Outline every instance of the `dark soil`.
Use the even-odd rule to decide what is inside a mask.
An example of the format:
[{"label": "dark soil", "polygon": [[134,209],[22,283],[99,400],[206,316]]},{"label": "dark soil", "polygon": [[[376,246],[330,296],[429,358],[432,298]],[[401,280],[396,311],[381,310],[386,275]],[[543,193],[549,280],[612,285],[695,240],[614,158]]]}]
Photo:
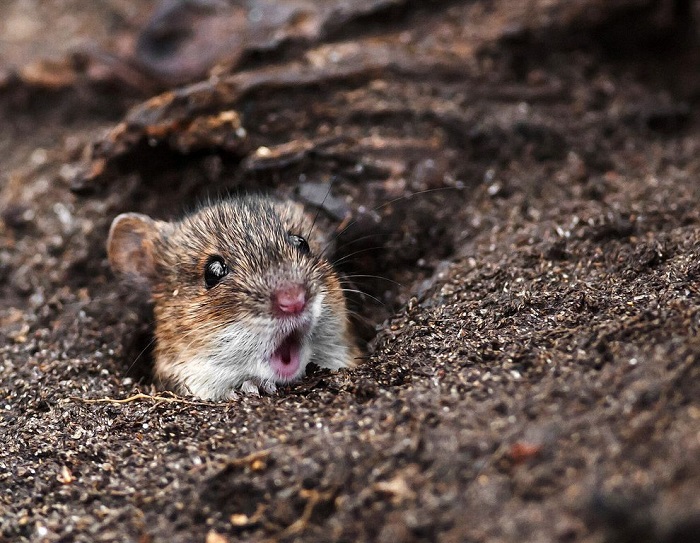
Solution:
[{"label": "dark soil", "polygon": [[[236,2],[8,1],[0,9],[0,298],[0,439],[0,541],[110,541],[525,542],[700,542],[700,58],[699,3],[688,0],[491,0],[415,2],[406,0]],[[104,247],[109,223],[122,210],[173,218],[202,198],[243,190],[272,192],[303,200],[337,233],[339,267],[355,279],[368,296],[351,298],[367,357],[358,368],[333,374],[319,369],[273,396],[209,404],[155,390],[148,380],[150,317],[141,295],[120,286],[108,268]]]}]

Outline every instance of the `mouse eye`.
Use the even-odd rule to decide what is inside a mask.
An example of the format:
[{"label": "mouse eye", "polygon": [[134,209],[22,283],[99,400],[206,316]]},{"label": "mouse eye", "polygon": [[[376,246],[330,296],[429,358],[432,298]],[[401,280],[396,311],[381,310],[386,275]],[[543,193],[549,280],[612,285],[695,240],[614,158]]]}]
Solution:
[{"label": "mouse eye", "polygon": [[205,266],[204,274],[205,284],[207,289],[211,288],[217,285],[221,280],[224,277],[228,274],[228,269],[222,257],[218,256],[211,256],[208,260]]},{"label": "mouse eye", "polygon": [[310,253],[310,248],[308,242],[302,237],[294,234],[288,233],[288,239],[289,243],[298,249],[302,254],[306,255]]}]

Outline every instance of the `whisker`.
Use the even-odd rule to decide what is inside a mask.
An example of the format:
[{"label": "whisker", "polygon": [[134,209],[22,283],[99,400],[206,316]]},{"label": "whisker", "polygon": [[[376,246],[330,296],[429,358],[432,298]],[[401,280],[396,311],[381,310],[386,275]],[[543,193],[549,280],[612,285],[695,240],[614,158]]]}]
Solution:
[{"label": "whisker", "polygon": [[372,327],[376,326],[376,324],[373,320],[366,316],[356,311],[349,309],[346,308],[347,313],[358,320],[362,321],[363,322],[368,325],[371,325]]},{"label": "whisker", "polygon": [[371,355],[369,354],[361,354],[352,358],[354,359],[352,360],[369,360]]},{"label": "whisker", "polygon": [[374,233],[365,235],[358,238],[351,239],[339,247],[335,248],[334,253],[339,253],[343,249],[353,244],[358,243],[367,239],[385,235],[387,235],[383,232],[376,232]]},{"label": "whisker", "polygon": [[[326,200],[329,196],[336,178],[337,177],[333,176],[330,181],[329,185],[328,190],[321,203],[318,207],[316,213],[309,231],[306,236],[306,240],[310,239],[311,234],[316,223],[320,213]],[[325,247],[324,250],[325,252]]]},{"label": "whisker", "polygon": [[134,367],[142,355],[154,344],[156,340],[155,335],[148,343],[140,352],[134,359],[128,368],[126,372],[127,375]]},{"label": "whisker", "polygon": [[340,279],[342,284],[344,279],[365,278],[371,278],[386,281],[398,286],[403,287],[402,284],[394,280],[384,277],[376,275],[366,274],[351,274],[349,275],[343,275]]},{"label": "whisker", "polygon": [[341,287],[342,292],[347,292],[356,293],[360,295],[361,296],[365,296],[371,298],[384,307],[386,307],[386,304],[376,297],[367,293],[361,291],[356,289],[342,288]]},{"label": "whisker", "polygon": [[359,250],[344,256],[330,263],[334,266],[352,257],[365,252],[376,250],[383,249],[383,246],[375,246],[377,247],[372,247]]},{"label": "whisker", "polygon": [[[428,189],[395,198],[370,210],[369,213],[377,211],[403,199],[408,199],[414,196],[433,192],[449,190],[459,190],[455,187],[438,187],[440,188]],[[357,223],[359,219],[355,219],[334,235],[325,246],[323,250],[325,252],[330,244],[334,241],[341,235],[347,231],[350,227]]]}]

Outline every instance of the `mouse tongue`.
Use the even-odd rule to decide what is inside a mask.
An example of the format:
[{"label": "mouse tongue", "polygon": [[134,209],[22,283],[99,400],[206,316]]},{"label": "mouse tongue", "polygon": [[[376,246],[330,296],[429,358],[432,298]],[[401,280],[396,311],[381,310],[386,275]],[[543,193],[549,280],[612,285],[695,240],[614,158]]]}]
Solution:
[{"label": "mouse tongue", "polygon": [[296,376],[300,366],[300,347],[298,339],[293,334],[286,338],[272,355],[270,361],[271,367],[281,378],[290,379]]}]

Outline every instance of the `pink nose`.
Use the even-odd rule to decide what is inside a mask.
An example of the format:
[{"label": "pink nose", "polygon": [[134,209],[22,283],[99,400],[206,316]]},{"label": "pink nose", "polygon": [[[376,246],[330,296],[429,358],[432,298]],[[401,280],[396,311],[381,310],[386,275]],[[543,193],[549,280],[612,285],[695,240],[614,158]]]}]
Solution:
[{"label": "pink nose", "polygon": [[306,288],[300,284],[289,284],[281,287],[276,290],[273,295],[273,305],[276,310],[284,314],[293,315],[298,314],[303,311],[306,305],[307,297]]}]

